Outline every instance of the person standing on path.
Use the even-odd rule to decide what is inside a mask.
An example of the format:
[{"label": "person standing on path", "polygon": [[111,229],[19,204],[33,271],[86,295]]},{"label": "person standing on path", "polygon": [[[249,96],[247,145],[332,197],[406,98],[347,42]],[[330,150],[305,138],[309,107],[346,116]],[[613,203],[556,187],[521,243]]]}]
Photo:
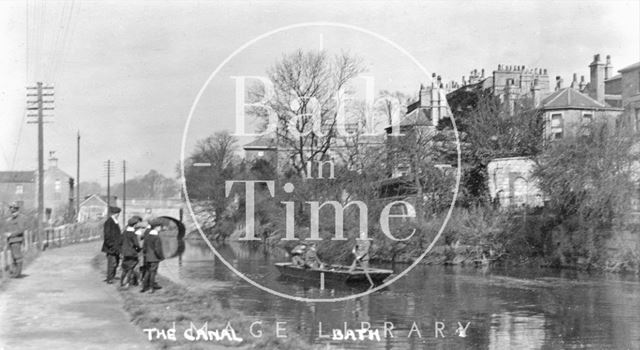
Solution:
[{"label": "person standing on path", "polygon": [[144,239],[143,248],[145,271],[143,286],[140,292],[145,292],[149,289],[152,294],[156,289],[156,276],[159,264],[164,258],[162,243],[159,234],[162,228],[162,222],[156,219],[149,222],[151,229],[145,237]]},{"label": "person standing on path", "polygon": [[121,209],[117,207],[109,207],[109,216],[104,224],[104,239],[102,248],[102,252],[106,253],[107,261],[107,275],[105,281],[109,284],[113,284],[119,262],[121,246],[122,246],[122,236],[118,221],[118,217]]},{"label": "person standing on path", "polygon": [[122,269],[121,281],[120,282],[121,287],[128,288],[133,276],[135,273],[135,268],[139,261],[138,258],[138,254],[141,250],[138,239],[138,236],[136,232],[136,226],[138,226],[142,220],[142,218],[138,216],[134,216],[128,220],[126,229],[123,234],[123,239],[121,252],[123,260],[121,265]]},{"label": "person standing on path", "polygon": [[18,204],[14,202],[9,205],[9,207],[11,214],[7,221],[8,231],[6,235],[12,258],[12,267],[10,275],[13,278],[19,278],[23,277],[22,273],[23,259],[22,246],[24,239],[24,233],[26,225],[26,220],[20,212],[20,208]]}]

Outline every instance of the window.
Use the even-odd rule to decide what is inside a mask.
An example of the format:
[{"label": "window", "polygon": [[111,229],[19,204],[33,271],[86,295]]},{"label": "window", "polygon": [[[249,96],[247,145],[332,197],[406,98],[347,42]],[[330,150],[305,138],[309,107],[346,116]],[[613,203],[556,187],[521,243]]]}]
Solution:
[{"label": "window", "polygon": [[62,187],[60,179],[55,181],[54,189],[55,193],[54,194],[54,200],[61,200],[61,195]]},{"label": "window", "polygon": [[591,112],[583,112],[582,117],[582,136],[590,136],[591,134],[591,124],[593,120],[593,113]]},{"label": "window", "polygon": [[561,139],[563,138],[563,122],[562,113],[555,113],[551,114],[551,138],[552,140]]},{"label": "window", "polygon": [[24,192],[24,186],[21,184],[20,184],[16,186],[16,190],[15,194],[18,195],[22,195]]}]

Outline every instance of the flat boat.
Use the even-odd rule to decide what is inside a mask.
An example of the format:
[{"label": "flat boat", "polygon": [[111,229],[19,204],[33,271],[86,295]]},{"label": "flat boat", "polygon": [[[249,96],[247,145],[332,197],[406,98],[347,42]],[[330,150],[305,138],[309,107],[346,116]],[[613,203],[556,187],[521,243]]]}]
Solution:
[{"label": "flat boat", "polygon": [[339,265],[330,265],[320,269],[313,269],[294,265],[290,262],[281,262],[274,264],[282,275],[287,277],[300,278],[308,280],[320,281],[322,273],[324,275],[325,283],[369,283],[367,273],[375,284],[380,284],[394,272],[388,269],[368,268],[366,272],[359,267],[349,272],[349,266]]}]

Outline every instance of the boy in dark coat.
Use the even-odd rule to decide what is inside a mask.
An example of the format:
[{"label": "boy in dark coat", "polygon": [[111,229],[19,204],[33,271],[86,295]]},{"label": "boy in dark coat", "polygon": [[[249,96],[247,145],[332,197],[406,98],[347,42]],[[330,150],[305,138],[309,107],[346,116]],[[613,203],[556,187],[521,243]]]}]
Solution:
[{"label": "boy in dark coat", "polygon": [[102,248],[102,252],[106,253],[107,261],[107,276],[105,281],[109,284],[112,284],[115,277],[117,268],[119,263],[120,251],[122,244],[122,236],[120,227],[117,220],[121,209],[117,207],[109,207],[109,216],[104,224],[104,240]]},{"label": "boy in dark coat", "polygon": [[154,286],[156,284],[155,280],[160,261],[164,260],[162,244],[159,233],[162,228],[162,222],[158,220],[152,220],[149,224],[151,229],[144,238],[143,249],[145,270],[146,270],[141,292],[145,292],[149,289],[152,294],[155,290]]},{"label": "boy in dark coat", "polygon": [[139,261],[138,258],[138,254],[141,250],[136,232],[136,227],[142,220],[142,218],[138,216],[134,216],[128,220],[127,226],[123,234],[122,250],[121,250],[123,259],[122,264],[121,286],[127,289],[132,277],[135,273],[135,268]]}]

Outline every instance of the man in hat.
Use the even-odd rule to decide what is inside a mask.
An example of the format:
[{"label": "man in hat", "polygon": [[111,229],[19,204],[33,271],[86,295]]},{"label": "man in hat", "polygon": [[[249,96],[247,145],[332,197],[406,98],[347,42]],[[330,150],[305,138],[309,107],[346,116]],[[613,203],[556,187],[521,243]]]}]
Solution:
[{"label": "man in hat", "polygon": [[299,267],[304,267],[305,263],[304,256],[307,249],[307,247],[305,243],[304,242],[298,245],[297,245],[292,249],[291,254],[291,261],[294,266]]},{"label": "man in hat", "polygon": [[320,269],[324,268],[324,264],[320,260],[317,254],[317,246],[315,242],[311,242],[308,246],[304,254],[304,263],[306,268],[316,269]]},{"label": "man in hat", "polygon": [[141,292],[145,292],[149,289],[152,294],[157,289],[155,280],[159,264],[164,258],[162,243],[158,233],[162,230],[163,223],[159,220],[155,219],[148,222],[151,229],[144,238],[143,246],[143,250],[145,270],[143,285]]},{"label": "man in hat", "polygon": [[7,220],[7,241],[12,257],[12,266],[11,277],[16,278],[22,277],[23,256],[22,251],[22,246],[24,238],[24,233],[26,225],[26,220],[20,212],[20,208],[18,204],[14,202],[9,205],[9,207],[11,214]]},{"label": "man in hat", "polygon": [[102,252],[106,253],[107,261],[107,275],[105,281],[109,284],[113,284],[113,281],[116,275],[116,271],[119,263],[120,252],[122,244],[122,235],[118,221],[118,217],[121,209],[117,207],[109,207],[109,216],[104,224],[104,239],[102,248]]}]

